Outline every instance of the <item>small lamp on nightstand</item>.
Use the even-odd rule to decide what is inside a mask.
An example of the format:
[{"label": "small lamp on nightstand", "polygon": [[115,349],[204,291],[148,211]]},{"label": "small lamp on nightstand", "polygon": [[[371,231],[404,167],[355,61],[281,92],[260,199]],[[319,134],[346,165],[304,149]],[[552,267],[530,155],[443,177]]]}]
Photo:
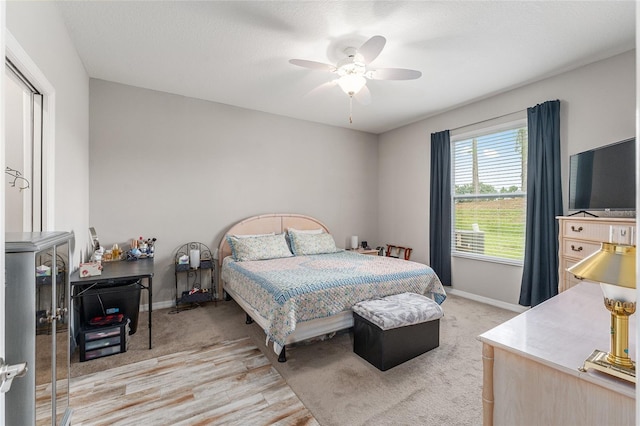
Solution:
[{"label": "small lamp on nightstand", "polygon": [[603,242],[600,250],[567,269],[578,278],[599,282],[604,295],[604,305],[611,313],[611,339],[610,352],[607,353],[596,349],[584,363],[580,371],[585,371],[590,368],[636,383],[635,363],[629,356],[628,344],[629,338],[628,326],[629,318],[636,311],[636,247],[632,245],[623,245]]},{"label": "small lamp on nightstand", "polygon": [[358,249],[358,236],[351,236],[351,249],[354,250]]}]

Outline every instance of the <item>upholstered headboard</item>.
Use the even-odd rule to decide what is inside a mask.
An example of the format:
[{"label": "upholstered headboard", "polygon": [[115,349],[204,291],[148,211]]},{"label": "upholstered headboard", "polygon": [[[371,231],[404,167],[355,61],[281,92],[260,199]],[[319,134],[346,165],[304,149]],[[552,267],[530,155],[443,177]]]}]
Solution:
[{"label": "upholstered headboard", "polygon": [[285,232],[290,228],[303,230],[323,228],[329,234],[328,228],[321,222],[313,217],[297,214],[263,214],[265,215],[254,216],[243,220],[237,223],[230,228],[221,239],[218,252],[219,258],[219,266],[221,267],[224,258],[231,255],[231,249],[226,239],[226,235],[238,235],[263,234],[273,232],[277,234]]}]

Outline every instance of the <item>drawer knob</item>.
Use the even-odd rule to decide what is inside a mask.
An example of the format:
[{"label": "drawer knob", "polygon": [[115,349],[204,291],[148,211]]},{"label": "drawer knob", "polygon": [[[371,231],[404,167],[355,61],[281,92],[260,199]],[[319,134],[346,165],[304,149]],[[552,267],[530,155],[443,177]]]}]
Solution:
[{"label": "drawer knob", "polygon": [[582,228],[584,227],[580,226],[576,228],[575,225],[572,225],[571,228],[572,231],[576,232],[580,232],[584,229]]},{"label": "drawer knob", "polygon": [[577,246],[571,245],[572,252],[573,251],[579,252],[583,250],[583,247],[581,246],[575,247]]}]

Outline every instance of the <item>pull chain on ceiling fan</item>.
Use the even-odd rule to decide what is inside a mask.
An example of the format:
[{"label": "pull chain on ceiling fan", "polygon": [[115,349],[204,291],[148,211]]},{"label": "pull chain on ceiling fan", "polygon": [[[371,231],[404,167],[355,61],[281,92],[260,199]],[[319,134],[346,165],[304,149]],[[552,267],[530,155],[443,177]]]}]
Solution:
[{"label": "pull chain on ceiling fan", "polygon": [[366,85],[367,79],[376,80],[410,80],[420,78],[422,73],[416,70],[397,68],[383,68],[373,69],[367,67],[380,54],[386,43],[384,36],[376,35],[367,40],[360,48],[348,47],[344,51],[347,56],[334,65],[314,61],[299,59],[292,59],[288,61],[292,64],[313,70],[326,71],[337,74],[338,78],[332,82],[338,85],[350,99],[350,111],[349,120],[352,124],[352,101],[354,97],[363,105],[368,105],[371,101],[371,94]]}]

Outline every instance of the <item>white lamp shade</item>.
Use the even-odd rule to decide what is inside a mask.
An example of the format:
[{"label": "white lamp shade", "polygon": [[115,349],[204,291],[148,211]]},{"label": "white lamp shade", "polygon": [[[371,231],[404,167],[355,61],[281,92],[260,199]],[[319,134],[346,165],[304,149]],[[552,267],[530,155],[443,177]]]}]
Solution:
[{"label": "white lamp shade", "polygon": [[359,75],[344,75],[338,79],[338,84],[345,93],[351,96],[357,93],[365,86],[366,82],[365,78]]},{"label": "white lamp shade", "polygon": [[636,294],[636,289],[632,288],[625,287],[604,283],[600,283],[601,289],[604,295],[607,299],[614,300],[622,302],[636,302],[637,297]]}]

